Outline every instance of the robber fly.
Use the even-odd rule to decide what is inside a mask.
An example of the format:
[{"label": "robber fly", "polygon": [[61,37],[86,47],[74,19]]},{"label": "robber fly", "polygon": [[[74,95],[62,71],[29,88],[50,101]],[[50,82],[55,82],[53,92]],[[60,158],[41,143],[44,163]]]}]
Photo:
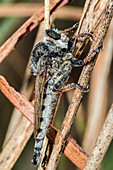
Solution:
[{"label": "robber fly", "polygon": [[[53,29],[49,29],[45,31],[45,35],[49,38],[46,41],[38,43],[33,50],[31,57],[31,70],[32,74],[36,76],[38,75],[42,75],[42,82],[40,82],[42,87],[40,91],[41,91],[38,97],[40,100],[36,113],[35,114],[35,137],[34,154],[33,159],[32,161],[34,165],[38,165],[40,161],[41,156],[43,147],[43,142],[46,135],[47,129],[49,124],[52,123],[53,117],[56,110],[54,109],[57,107],[59,99],[60,93],[61,92],[71,89],[76,87],[77,86],[73,83],[69,85],[65,85],[71,73],[72,67],[79,67],[83,66],[89,62],[100,50],[101,46],[88,55],[85,59],[81,60],[72,57],[72,53],[74,48],[74,40],[78,38],[83,37],[89,36],[92,40],[92,34],[88,33],[84,33],[76,35],[70,38],[67,36],[67,32],[72,31],[76,26],[75,24],[73,27],[65,30],[61,32],[57,30]],[[37,112],[40,112],[40,114],[38,113]]]}]

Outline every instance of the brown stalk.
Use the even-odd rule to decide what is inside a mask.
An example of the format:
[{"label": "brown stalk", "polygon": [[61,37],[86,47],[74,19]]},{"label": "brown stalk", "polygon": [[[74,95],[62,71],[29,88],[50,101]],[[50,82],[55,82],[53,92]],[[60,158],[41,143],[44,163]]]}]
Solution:
[{"label": "brown stalk", "polygon": [[[35,28],[37,27],[44,18],[44,8],[41,9],[41,10],[37,12],[29,19],[9,38],[0,48],[0,63],[6,58],[9,53],[13,50],[15,46],[19,41],[21,39],[24,37]],[[57,10],[59,6],[59,8],[61,7],[67,3],[69,2],[65,0],[52,0],[50,4],[50,12],[52,15],[53,10],[54,12],[56,8]]]},{"label": "brown stalk", "polygon": [[[96,49],[101,44],[102,44],[104,39],[110,23],[112,18],[113,8],[113,1],[107,0],[102,0],[98,1],[98,3],[94,0],[90,1],[86,1],[86,3],[80,23],[79,28],[79,33],[83,32],[92,31],[93,33],[94,38],[92,42],[91,47],[89,52]],[[53,170],[56,169],[58,163],[62,152],[65,147],[66,143],[66,140],[69,134],[73,122],[76,115],[83,96],[83,92],[78,89],[76,89],[74,93],[73,97],[67,112],[60,131],[59,132],[56,137],[52,152],[47,168],[48,170],[51,169]],[[88,88],[87,87],[95,62],[95,60],[83,67],[83,69],[79,79],[78,84],[84,88]],[[93,20],[93,18],[95,15],[96,13],[97,18]],[[80,45],[77,47],[77,44],[75,49],[78,48]],[[89,17],[89,21],[88,19]],[[99,23],[98,21],[99,19]]]},{"label": "brown stalk", "polygon": [[12,168],[19,157],[22,151],[26,145],[31,136],[33,132],[33,125],[24,117],[22,117],[22,118],[18,125],[13,134],[6,144],[4,146],[1,153],[0,154],[0,169],[3,170],[8,170],[12,169]]},{"label": "brown stalk", "polygon": [[25,17],[29,17],[42,8],[44,6],[40,3],[7,3],[9,4],[5,3],[0,3],[0,10],[1,8],[0,13],[0,17],[7,17],[12,16]]},{"label": "brown stalk", "polygon": [[[5,79],[1,76],[0,77],[0,89],[14,105],[14,106],[22,112],[23,112],[24,115],[26,115],[26,117],[23,117],[20,122],[19,121],[17,128],[16,126],[15,131],[13,128],[13,134],[5,144],[3,148],[1,153],[0,154],[0,169],[8,170],[12,169],[12,168],[20,155],[22,151],[26,145],[26,144],[31,136],[33,131],[33,126],[28,120],[29,120],[33,123],[33,113],[34,111],[33,104],[30,103],[24,96],[17,92],[15,92],[15,90],[9,86]],[[27,121],[27,119],[25,119],[28,118],[28,119]],[[29,109],[29,113],[28,111]]]},{"label": "brown stalk", "polygon": [[[22,86],[20,92],[22,94],[28,99],[26,100],[29,100],[33,92],[34,86],[34,82],[33,84],[34,79],[32,75],[31,76],[30,67],[30,61],[31,57],[28,62],[24,77],[24,82],[23,80]],[[13,133],[13,132],[17,126],[22,117],[22,116],[19,111],[20,110],[18,110],[15,108],[12,114],[12,116],[10,120],[10,122],[8,126],[8,128],[5,139],[4,144],[5,144],[10,137]],[[44,34],[43,27],[43,22],[42,22],[39,27],[39,29],[34,43],[34,47],[39,41],[42,41],[42,35]]]},{"label": "brown stalk", "polygon": [[[3,153],[3,158],[6,160],[13,151],[14,153],[15,157],[11,157],[10,160],[10,164],[5,164],[7,170],[9,167],[13,167],[14,164],[18,158],[25,146],[31,136],[33,132],[33,127],[27,119],[20,114],[19,110],[18,110],[15,108],[13,112],[13,113],[8,129],[5,140],[4,145],[8,146],[3,148],[7,148],[2,150],[5,150],[1,153]],[[33,91],[33,88],[34,84],[32,83],[31,82],[33,78],[32,76],[31,78],[30,67],[29,69],[30,63],[30,59],[29,61],[26,70],[23,84],[21,89],[21,93],[28,99],[30,98]],[[37,43],[38,42],[42,40],[42,36],[44,31],[43,30],[43,23],[41,23],[34,45],[34,47]],[[5,159],[4,157],[4,153],[6,153],[6,149],[10,146],[11,146],[10,148],[9,155],[6,155]],[[19,144],[18,142],[18,138],[16,141],[15,138],[16,136],[20,136],[21,134],[21,139]],[[16,149],[14,152],[13,150],[14,144],[12,143],[15,143],[15,147]],[[4,161],[2,165],[1,163],[1,167],[4,167]],[[5,143],[7,143],[8,140],[8,144]],[[30,84],[27,83],[29,82]],[[34,113],[34,108],[33,111]],[[32,120],[31,121],[33,124]],[[23,132],[22,134],[20,133]],[[9,91],[10,93],[10,90]],[[26,108],[26,105],[25,106]],[[33,118],[33,115],[32,116]]]},{"label": "brown stalk", "polygon": [[[4,77],[0,76],[0,89],[3,93],[10,101],[27,119],[26,119],[23,117],[18,126],[15,130],[13,134],[8,141],[0,154],[0,169],[11,169],[21,153],[30,137],[33,131],[33,127],[32,125],[34,121],[33,122],[34,107],[24,96],[14,90],[7,82]],[[83,150],[71,136],[69,136],[67,142],[67,144],[65,148],[64,153],[75,165],[81,169],[83,169],[84,166],[87,160],[88,156]],[[50,125],[48,129],[47,136],[51,142],[54,142],[55,137],[58,132],[55,128]]]},{"label": "brown stalk", "polygon": [[96,144],[95,144],[91,155],[88,159],[86,164],[84,168],[84,170],[89,170],[89,169],[93,170],[97,169],[103,159],[104,156],[113,138],[113,103],[112,105],[106,119],[103,127],[97,140]]},{"label": "brown stalk", "polygon": [[[29,17],[35,13],[35,12],[39,10],[43,7],[42,4],[36,3],[17,3],[5,4],[1,4],[0,2],[0,17],[19,16],[17,17]],[[78,20],[80,19],[82,13],[82,9],[77,7],[73,7],[71,6],[69,7],[63,7],[56,11],[55,14],[56,18],[60,18],[61,20],[61,18],[65,19]]]},{"label": "brown stalk", "polygon": [[[35,87],[35,106],[33,107],[37,108],[35,110],[35,114],[38,114],[36,115],[38,116],[35,115],[36,118],[34,119],[37,119],[37,116],[39,120],[39,116],[41,117],[38,112],[39,112],[38,109],[39,111],[38,107],[39,109],[39,101],[37,99],[38,95],[42,94],[41,95],[41,102],[44,101],[43,100],[44,84],[43,87],[42,86],[41,91],[39,91],[39,87],[40,85],[39,81],[42,82],[46,83],[45,82],[44,78],[46,77],[43,78],[42,75],[38,75],[36,78]],[[45,0],[44,3],[45,10],[44,11],[44,33],[46,29],[50,29],[50,0]],[[46,149],[48,144],[48,140],[49,141],[47,137],[45,136],[43,143],[43,148],[40,162],[37,169],[40,170],[42,170],[45,169],[41,166],[45,155]],[[45,35],[44,37],[44,41],[46,41],[47,37]],[[39,124],[37,127],[34,128],[38,128]],[[42,103],[41,104],[40,102],[41,107],[42,105]],[[48,150],[50,150],[49,147]],[[36,93],[39,92],[38,94]],[[37,129],[36,130],[37,132]]]}]

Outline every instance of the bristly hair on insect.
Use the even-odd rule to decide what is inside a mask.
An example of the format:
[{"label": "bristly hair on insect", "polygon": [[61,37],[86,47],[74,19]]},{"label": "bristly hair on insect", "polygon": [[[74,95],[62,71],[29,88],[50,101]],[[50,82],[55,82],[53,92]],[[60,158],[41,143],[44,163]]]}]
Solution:
[{"label": "bristly hair on insect", "polygon": [[[87,89],[81,89],[83,88],[78,85],[76,87],[75,83],[69,84],[70,85],[65,85],[71,73],[72,67],[79,67],[83,66],[89,62],[91,61],[102,48],[102,45],[100,46],[95,50],[90,53],[87,57],[82,60],[78,60],[78,59],[72,57],[72,53],[74,48],[74,40],[83,37],[89,37],[91,40],[93,37],[91,33],[84,33],[76,35],[70,38],[67,35],[68,32],[73,30],[77,27],[78,23],[71,28],[67,29],[63,31],[59,31],[54,29],[49,29],[45,31],[45,33],[48,38],[47,40],[43,42],[39,42],[35,47],[32,52],[31,59],[31,73],[36,76],[39,75],[44,75],[43,87],[43,91],[41,99],[41,103],[42,105],[37,107],[39,107],[41,111],[41,115],[40,119],[37,114],[34,118],[39,120],[40,128],[36,127],[37,131],[37,135],[35,139],[34,152],[33,160],[32,161],[34,165],[39,165],[42,153],[43,147],[43,142],[46,135],[47,130],[48,126],[52,121],[54,114],[56,106],[57,108],[58,100],[58,93],[63,92],[77,87],[84,92]],[[38,106],[38,103],[34,103],[37,104]]]}]

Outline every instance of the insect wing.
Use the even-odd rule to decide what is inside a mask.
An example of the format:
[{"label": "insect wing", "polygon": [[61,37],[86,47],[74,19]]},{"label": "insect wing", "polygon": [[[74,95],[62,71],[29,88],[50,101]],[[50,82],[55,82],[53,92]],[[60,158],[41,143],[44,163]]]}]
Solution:
[{"label": "insect wing", "polygon": [[45,68],[43,74],[39,75],[37,75],[35,85],[35,100],[34,107],[35,111],[34,120],[35,118],[34,123],[35,121],[34,126],[34,138],[36,138],[38,131],[38,130],[40,127],[41,120],[42,114],[43,97],[44,94],[45,84],[47,72],[47,68]]}]

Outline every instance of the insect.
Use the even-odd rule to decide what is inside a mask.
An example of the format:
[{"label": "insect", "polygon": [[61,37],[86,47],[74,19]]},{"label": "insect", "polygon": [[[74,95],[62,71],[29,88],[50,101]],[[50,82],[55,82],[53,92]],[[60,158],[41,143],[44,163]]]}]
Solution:
[{"label": "insect", "polygon": [[[40,115],[39,113],[35,113],[35,137],[34,154],[33,159],[32,161],[34,165],[38,165],[40,161],[42,153],[43,147],[43,143],[47,130],[49,124],[52,123],[54,114],[56,110],[54,109],[58,106],[60,92],[63,92],[71,89],[77,87],[74,83],[68,84],[70,85],[65,85],[71,73],[72,67],[80,67],[86,64],[99,52],[102,47],[102,46],[99,47],[91,53],[84,59],[83,60],[79,60],[75,58],[72,57],[72,53],[74,48],[74,40],[78,38],[88,36],[92,39],[92,34],[88,33],[84,33],[76,35],[70,38],[68,37],[66,33],[73,30],[76,26],[75,24],[73,27],[61,32],[57,30],[49,29],[45,31],[45,33],[48,38],[46,41],[38,43],[33,50],[31,57],[31,71],[33,75],[42,75],[43,78],[41,84],[42,88],[39,96],[40,100],[39,99],[38,107],[36,112],[40,112]],[[80,89],[81,87],[78,86]]]}]

